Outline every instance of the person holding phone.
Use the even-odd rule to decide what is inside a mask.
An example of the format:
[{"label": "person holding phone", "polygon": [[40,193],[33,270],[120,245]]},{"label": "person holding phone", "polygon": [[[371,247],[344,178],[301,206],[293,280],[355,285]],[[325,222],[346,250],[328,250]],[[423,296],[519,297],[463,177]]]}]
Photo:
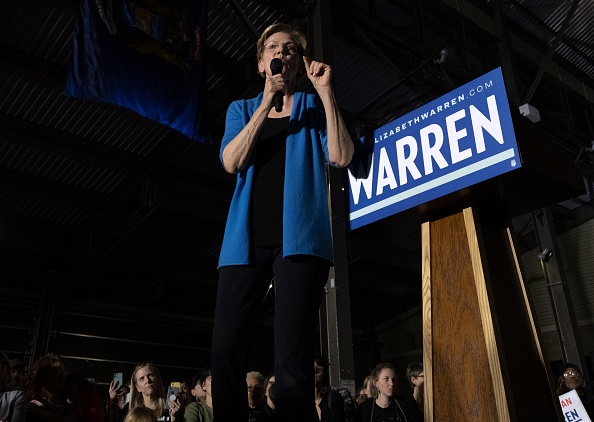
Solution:
[{"label": "person holding phone", "polygon": [[158,368],[153,364],[149,362],[137,365],[132,373],[129,409],[131,411],[137,407],[145,407],[153,410],[159,422],[175,422],[183,419],[177,416],[181,406],[179,399],[172,400],[168,397],[164,397],[164,392],[163,383]]},{"label": "person holding phone", "polygon": [[126,405],[127,396],[130,391],[130,387],[124,384],[120,384],[119,377],[114,377],[109,387],[109,399],[106,410],[107,418],[108,422],[122,422],[127,414],[128,408]]}]

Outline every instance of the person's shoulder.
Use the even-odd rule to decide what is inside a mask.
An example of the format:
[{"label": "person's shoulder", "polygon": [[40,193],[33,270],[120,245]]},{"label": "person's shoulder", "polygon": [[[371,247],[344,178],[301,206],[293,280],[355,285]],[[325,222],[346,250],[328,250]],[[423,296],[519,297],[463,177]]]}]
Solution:
[{"label": "person's shoulder", "polygon": [[259,105],[262,100],[263,96],[263,91],[256,96],[251,98],[239,99],[235,100],[231,102],[230,107],[243,107],[248,106]]},{"label": "person's shoulder", "polygon": [[192,402],[186,406],[184,413],[184,415],[193,414],[197,414],[200,410],[200,406],[201,402]]},{"label": "person's shoulder", "polygon": [[0,395],[9,399],[10,401],[15,400],[25,400],[25,393],[22,389],[10,387]]}]

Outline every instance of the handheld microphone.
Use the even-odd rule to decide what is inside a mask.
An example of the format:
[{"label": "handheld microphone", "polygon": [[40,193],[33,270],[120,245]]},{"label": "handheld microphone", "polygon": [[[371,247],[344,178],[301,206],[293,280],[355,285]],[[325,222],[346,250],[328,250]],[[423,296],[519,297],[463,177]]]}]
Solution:
[{"label": "handheld microphone", "polygon": [[[281,59],[277,58],[273,58],[270,64],[271,74],[274,75],[282,73],[283,64]],[[276,112],[281,112],[283,107],[283,92],[276,92],[273,98],[273,102]]]}]

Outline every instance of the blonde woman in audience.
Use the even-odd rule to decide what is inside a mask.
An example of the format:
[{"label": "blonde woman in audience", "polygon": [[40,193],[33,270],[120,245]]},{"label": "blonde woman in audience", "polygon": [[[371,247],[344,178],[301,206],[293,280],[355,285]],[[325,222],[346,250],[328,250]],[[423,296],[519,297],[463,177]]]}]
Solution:
[{"label": "blonde woman in audience", "polygon": [[362,422],[381,422],[385,421],[406,422],[423,422],[423,415],[418,409],[416,402],[410,397],[397,397],[397,380],[394,367],[388,363],[380,363],[374,369],[372,373],[372,395],[373,399],[368,400],[362,403],[359,408],[360,416]]},{"label": "blonde woman in audience", "polygon": [[366,377],[363,384],[365,395],[366,393],[367,398],[371,398],[373,397],[372,390],[372,382],[371,384],[372,376],[370,375]]},{"label": "blonde woman in audience", "polygon": [[9,387],[11,376],[11,371],[10,362],[7,356],[4,352],[0,351],[0,421],[13,422],[24,422],[26,418],[26,402],[24,392],[20,389]]},{"label": "blonde woman in audience", "polygon": [[124,422],[157,422],[157,418],[152,410],[148,408],[144,407],[136,407],[129,412],[125,417]]},{"label": "blonde woman in audience", "polygon": [[[151,409],[157,418],[157,422],[175,422],[181,420],[182,417],[177,418],[181,405],[178,399],[174,401],[164,397],[165,393],[162,380],[159,372],[156,366],[149,362],[137,365],[132,374],[131,380],[130,403],[129,407],[130,411],[138,407],[145,407]],[[169,406],[166,410],[166,402]]]}]

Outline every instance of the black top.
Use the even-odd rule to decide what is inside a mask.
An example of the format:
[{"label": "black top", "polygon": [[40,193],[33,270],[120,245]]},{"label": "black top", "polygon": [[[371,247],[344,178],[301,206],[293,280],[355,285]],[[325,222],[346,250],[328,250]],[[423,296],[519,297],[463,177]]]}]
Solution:
[{"label": "black top", "polygon": [[254,153],[255,157],[254,174],[251,206],[253,246],[258,247],[276,246],[282,244],[283,199],[285,172],[286,140],[289,116],[281,118],[268,118],[258,139]]},{"label": "black top", "polygon": [[338,391],[331,390],[322,395],[322,399],[319,405],[321,412],[321,417],[320,422],[344,422],[345,418],[344,400],[341,395]]},{"label": "black top", "polygon": [[367,400],[361,404],[359,409],[360,413],[361,422],[422,422],[424,419],[423,413],[419,411],[416,403],[412,397],[400,396],[391,401],[390,405],[386,408],[382,408],[376,404],[375,399],[371,399]]}]

